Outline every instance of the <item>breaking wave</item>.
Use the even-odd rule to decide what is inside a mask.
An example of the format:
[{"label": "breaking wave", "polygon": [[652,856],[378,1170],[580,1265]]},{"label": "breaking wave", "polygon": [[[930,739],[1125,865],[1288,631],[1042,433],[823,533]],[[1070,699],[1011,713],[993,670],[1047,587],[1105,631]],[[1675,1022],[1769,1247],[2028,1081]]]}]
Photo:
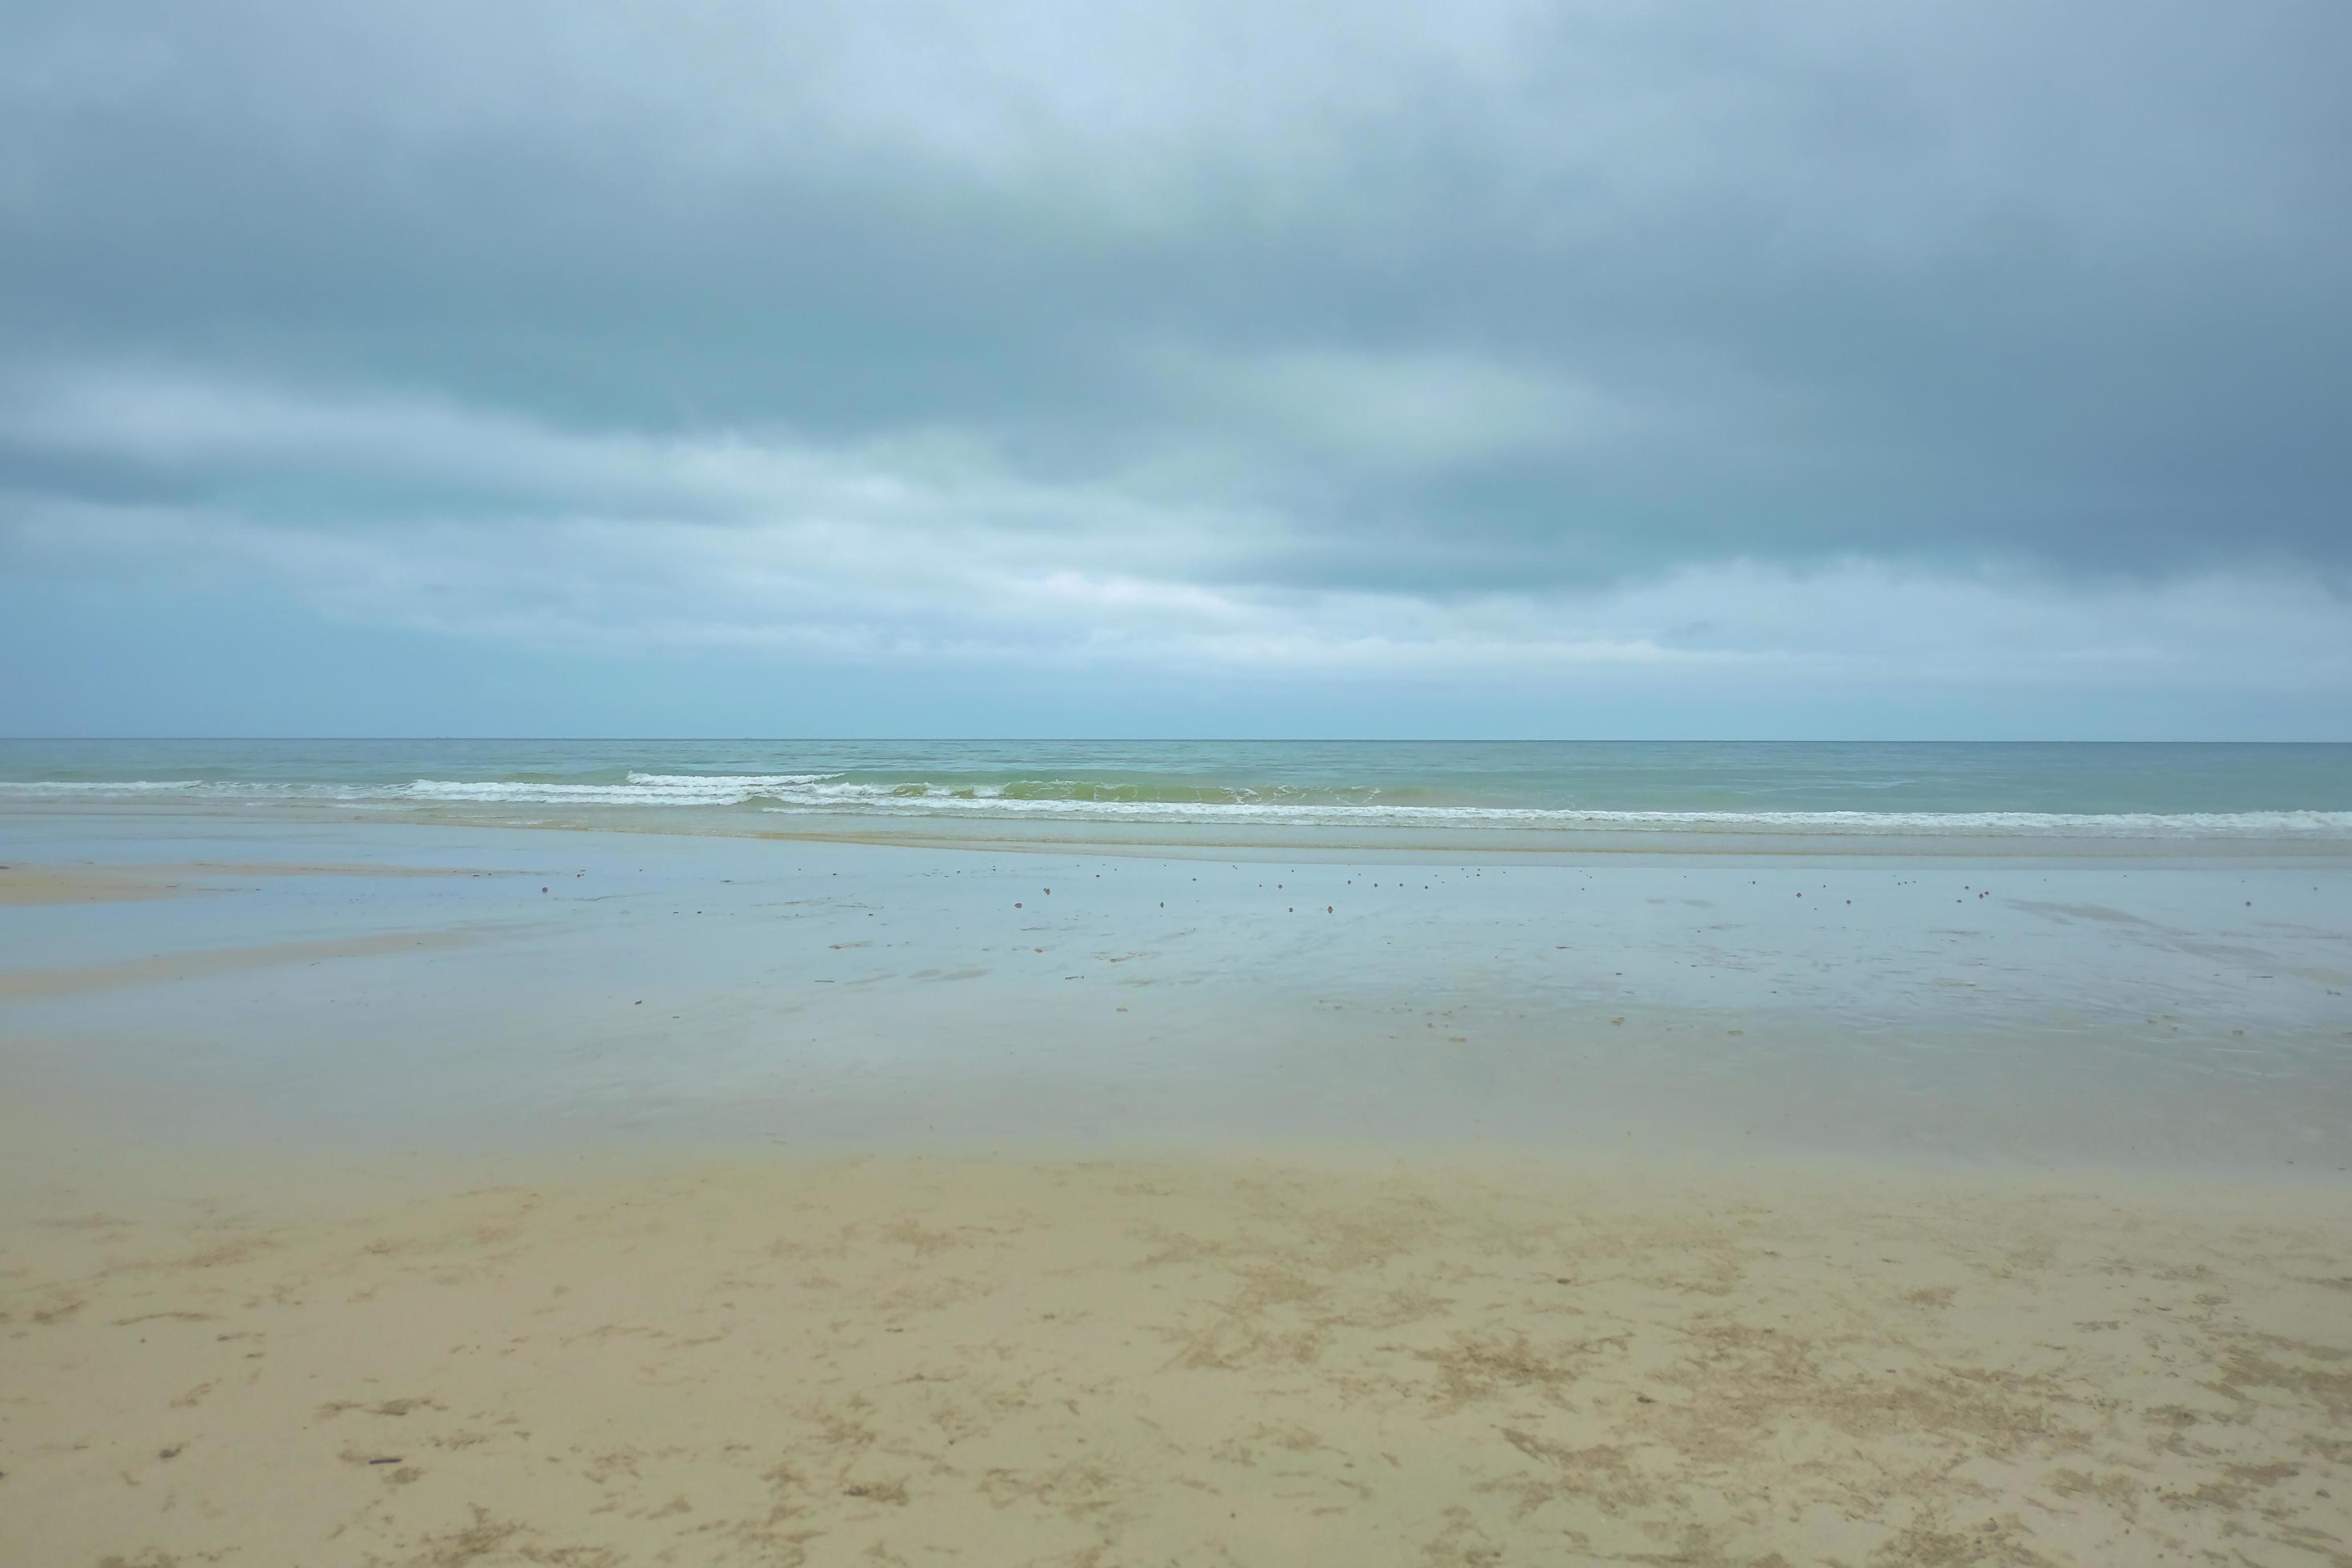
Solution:
[{"label": "breaking wave", "polygon": [[1016,778],[980,781],[856,778],[838,773],[690,774],[634,772],[604,781],[415,779],[402,784],[296,783],[225,779],[0,782],[0,799],[103,802],[160,797],[231,805],[303,804],[376,808],[567,807],[599,813],[629,808],[748,808],[784,815],[1148,823],[1246,823],[1265,826],[1455,828],[1746,835],[2105,838],[2352,839],[2352,811],[2061,813],[2014,811],[1628,810],[1466,803],[1429,798],[1429,792],[1359,786],[1248,785],[1158,780]]}]

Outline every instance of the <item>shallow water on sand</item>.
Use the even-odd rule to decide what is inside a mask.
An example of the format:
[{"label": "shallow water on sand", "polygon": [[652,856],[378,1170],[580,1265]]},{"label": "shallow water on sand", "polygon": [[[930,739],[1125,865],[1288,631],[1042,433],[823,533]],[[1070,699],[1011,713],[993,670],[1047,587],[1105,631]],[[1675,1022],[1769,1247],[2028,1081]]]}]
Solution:
[{"label": "shallow water on sand", "polygon": [[13,1092],[148,1120],[175,1135],[459,1146],[759,1143],[953,1149],[1485,1147],[1571,1152],[1634,1149],[1685,1159],[1772,1154],[2040,1168],[2096,1165],[2336,1178],[2352,1153],[2352,879],[2341,860],[1985,859],[1735,856],[1226,858],[1035,853],[443,826],[34,815],[0,817],[0,1069]]}]

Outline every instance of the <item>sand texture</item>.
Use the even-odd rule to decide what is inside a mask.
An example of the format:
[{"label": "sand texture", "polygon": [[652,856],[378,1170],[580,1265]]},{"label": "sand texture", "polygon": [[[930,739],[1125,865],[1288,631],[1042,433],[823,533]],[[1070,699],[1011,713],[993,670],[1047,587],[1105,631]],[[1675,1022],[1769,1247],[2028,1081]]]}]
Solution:
[{"label": "sand texture", "polygon": [[331,960],[430,951],[464,945],[471,938],[468,933],[445,931],[423,931],[351,938],[334,938],[236,948],[216,948],[92,965],[0,972],[0,1003],[47,998],[78,993],[205,978],[286,965],[320,963]]},{"label": "sand texture", "polygon": [[950,1163],[907,1156],[824,1162],[782,1157],[624,1173],[595,1163],[441,1195],[255,1179],[219,1195],[20,1183],[0,1227],[0,1562],[52,1568],[277,1565],[1010,1563],[2352,1564],[2352,1216],[2333,1194],[2015,1185],[1965,1179],[1525,1169],[1304,1169],[1231,1163]]},{"label": "sand texture", "polygon": [[257,879],[290,878],[443,879],[518,874],[462,868],[420,867],[382,863],[341,863],[195,862],[114,865],[0,864],[0,908],[92,903],[172,898],[191,894],[237,890]]}]

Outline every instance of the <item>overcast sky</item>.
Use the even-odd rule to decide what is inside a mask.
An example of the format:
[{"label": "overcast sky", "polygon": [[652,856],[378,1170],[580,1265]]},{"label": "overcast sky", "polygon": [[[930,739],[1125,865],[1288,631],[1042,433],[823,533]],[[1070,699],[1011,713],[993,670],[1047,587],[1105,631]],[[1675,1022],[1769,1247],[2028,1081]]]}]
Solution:
[{"label": "overcast sky", "polygon": [[651,0],[0,0],[0,732],[2352,737],[2352,6],[2340,0],[1753,0],[1262,4]]}]

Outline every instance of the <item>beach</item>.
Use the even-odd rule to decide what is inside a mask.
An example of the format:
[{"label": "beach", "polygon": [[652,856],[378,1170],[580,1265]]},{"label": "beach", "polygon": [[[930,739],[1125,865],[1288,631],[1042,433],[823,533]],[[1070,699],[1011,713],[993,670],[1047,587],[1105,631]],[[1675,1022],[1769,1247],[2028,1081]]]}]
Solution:
[{"label": "beach", "polygon": [[1228,4],[0,2],[0,1568],[2352,1568],[2352,5]]},{"label": "beach", "polygon": [[2199,854],[1583,853],[1038,840],[959,847],[841,833],[755,837],[107,805],[12,810],[0,853],[0,1561],[28,1563],[2343,1563],[2352,1552],[2352,1023],[2343,858],[2287,842]]},{"label": "beach", "polygon": [[1697,1178],[1633,1167],[1289,1166],[1254,1161],[937,1161],[735,1159],[613,1169],[526,1164],[453,1193],[446,1172],[343,1173],[289,1205],[271,1189],[54,1184],[8,1204],[6,1559],[30,1563],[1731,1563],[2342,1562],[2352,1386],[2344,1343],[2352,1230],[2339,1196],[1969,1180],[1845,1180],[1754,1167]]}]

